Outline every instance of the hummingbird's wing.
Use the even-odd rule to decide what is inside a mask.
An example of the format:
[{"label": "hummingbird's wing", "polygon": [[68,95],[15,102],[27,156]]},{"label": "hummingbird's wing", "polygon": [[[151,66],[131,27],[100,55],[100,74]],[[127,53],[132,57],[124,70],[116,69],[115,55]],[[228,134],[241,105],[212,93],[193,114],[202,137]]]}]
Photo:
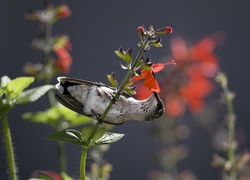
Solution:
[{"label": "hummingbird's wing", "polygon": [[61,94],[57,93],[55,93],[55,96],[58,101],[63,105],[68,108],[80,114],[86,115],[87,114],[83,114],[83,105],[79,102],[75,100],[72,96],[68,95]]},{"label": "hummingbird's wing", "polygon": [[[57,78],[59,82],[69,82],[69,83],[81,85],[81,84],[90,85],[95,85],[101,87],[106,87],[111,89],[115,91],[116,89],[113,87],[107,85],[101,82],[93,82],[85,80],[75,78],[63,77],[59,77]],[[119,94],[122,95],[127,98],[131,97],[131,94],[128,93],[124,91],[123,91]]]}]

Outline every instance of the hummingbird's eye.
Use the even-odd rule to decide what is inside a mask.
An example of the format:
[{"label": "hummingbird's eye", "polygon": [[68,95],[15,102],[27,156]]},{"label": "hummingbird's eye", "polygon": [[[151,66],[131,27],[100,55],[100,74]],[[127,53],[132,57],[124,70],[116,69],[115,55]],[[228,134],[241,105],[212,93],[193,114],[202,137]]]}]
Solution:
[{"label": "hummingbird's eye", "polygon": [[163,109],[163,107],[162,103],[157,103],[157,108],[160,109],[158,110]]}]

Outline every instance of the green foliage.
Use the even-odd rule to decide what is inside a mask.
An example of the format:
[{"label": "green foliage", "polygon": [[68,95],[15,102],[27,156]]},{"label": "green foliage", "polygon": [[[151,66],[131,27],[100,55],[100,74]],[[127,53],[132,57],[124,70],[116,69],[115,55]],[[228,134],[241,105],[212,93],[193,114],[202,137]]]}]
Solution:
[{"label": "green foliage", "polygon": [[116,88],[118,87],[118,84],[114,76],[114,71],[111,75],[107,75],[107,77],[111,85]]},{"label": "green foliage", "polygon": [[34,77],[19,77],[12,80],[7,76],[3,76],[1,79],[0,88],[0,118],[1,118],[6,115],[11,108],[16,104],[21,104],[30,103],[36,101],[48,91],[54,88],[55,87],[51,85],[47,85],[34,88],[28,90],[24,90],[34,81]]},{"label": "green foliage", "polygon": [[115,142],[121,139],[124,135],[125,134],[117,133],[109,132],[105,132],[103,136],[97,141],[96,142],[97,145],[108,144],[114,143]]},{"label": "green foliage", "polygon": [[95,145],[110,144],[119,140],[124,136],[124,134],[109,132],[105,132],[105,129],[103,128],[99,128],[94,135],[91,140],[91,142],[88,142],[92,132],[92,128],[87,126],[85,128],[84,126],[81,132],[80,132],[76,130],[72,129],[63,130],[47,136],[44,138],[52,140],[61,141],[77,145],[86,146],[89,148]]},{"label": "green foliage", "polygon": [[6,95],[10,96],[9,97],[9,98],[14,99],[18,97],[22,91],[30,85],[34,80],[34,78],[32,77],[20,77],[16,78],[12,80],[6,85],[5,89]]},{"label": "green foliage", "polygon": [[34,113],[30,112],[22,114],[22,118],[29,120],[33,122],[38,123],[48,124],[53,127],[55,128],[58,126],[58,122],[60,119],[60,123],[63,127],[62,126],[63,129],[70,128],[84,124],[92,122],[92,119],[86,116],[80,115],[77,113],[59,104],[58,105],[44,111],[42,111]]},{"label": "green foliage", "polygon": [[44,85],[39,87],[38,87],[23,91],[20,95],[16,100],[16,104],[24,104],[36,101],[38,99],[42,96],[48,91],[55,88],[53,85]]},{"label": "green foliage", "polygon": [[128,64],[131,63],[132,59],[131,57],[132,51],[132,49],[126,50],[128,51],[123,51],[122,47],[120,48],[118,49],[120,50],[116,50],[115,53],[116,55],[128,63]]}]

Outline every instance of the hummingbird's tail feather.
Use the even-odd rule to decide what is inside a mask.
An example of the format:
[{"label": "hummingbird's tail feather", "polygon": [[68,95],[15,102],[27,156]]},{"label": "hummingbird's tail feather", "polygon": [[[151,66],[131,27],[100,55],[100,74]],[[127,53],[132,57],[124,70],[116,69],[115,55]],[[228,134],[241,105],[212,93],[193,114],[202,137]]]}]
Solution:
[{"label": "hummingbird's tail feather", "polygon": [[57,100],[58,101],[63,105],[72,110],[76,112],[84,115],[86,114],[83,114],[83,110],[84,106],[73,98],[72,96],[68,95],[61,94],[55,93],[55,96]]}]

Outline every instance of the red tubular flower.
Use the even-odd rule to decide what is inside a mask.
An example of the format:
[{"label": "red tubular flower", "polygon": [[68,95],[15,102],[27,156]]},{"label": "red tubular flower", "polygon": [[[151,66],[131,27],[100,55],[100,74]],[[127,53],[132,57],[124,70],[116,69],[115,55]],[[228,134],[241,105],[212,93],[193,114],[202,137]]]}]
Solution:
[{"label": "red tubular flower", "polygon": [[141,80],[141,79],[145,79],[144,82],[144,86],[148,87],[151,91],[159,93],[160,92],[160,88],[157,81],[156,80],[153,74],[154,73],[156,73],[160,71],[164,68],[164,66],[168,65],[175,64],[175,61],[169,61],[171,62],[164,63],[160,63],[154,64],[151,66],[151,70],[147,70],[145,69],[141,70],[141,75],[139,76],[134,76],[134,77],[130,79],[135,82]]}]

